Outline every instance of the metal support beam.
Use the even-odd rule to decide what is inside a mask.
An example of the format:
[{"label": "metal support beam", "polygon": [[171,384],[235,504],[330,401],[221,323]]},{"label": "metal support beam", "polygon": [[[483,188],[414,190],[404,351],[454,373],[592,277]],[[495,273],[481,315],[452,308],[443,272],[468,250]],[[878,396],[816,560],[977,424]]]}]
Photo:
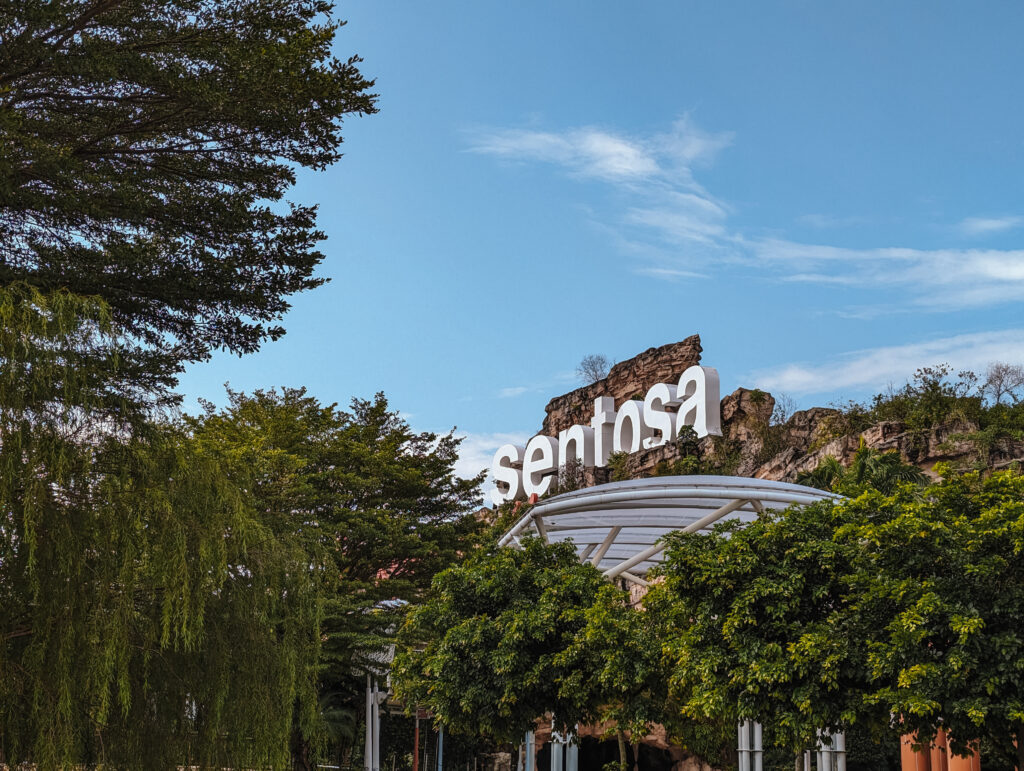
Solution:
[{"label": "metal support beam", "polygon": [[622,529],[621,525],[612,528],[591,559],[592,565],[598,566],[605,555]]},{"label": "metal support beam", "polygon": [[[712,524],[748,503],[747,499],[736,499],[682,529],[681,532],[686,533],[696,532]],[[639,564],[662,552],[665,548],[665,543],[659,542],[608,570],[604,571],[604,575],[609,578],[613,578]],[[594,565],[598,564],[595,560]]]},{"label": "metal support beam", "polygon": [[577,736],[573,734],[567,737],[565,771],[579,771],[579,748]]},{"label": "metal support beam", "polygon": [[738,724],[738,743],[737,741],[739,771],[763,771],[763,734],[761,724],[750,720],[746,720]]},{"label": "metal support beam", "polygon": [[762,725],[758,722],[754,722],[753,727],[752,758],[753,771],[763,771],[763,734]]},{"label": "metal support beam", "polygon": [[619,576],[631,582],[643,587],[651,587],[651,583],[627,571],[623,571]]},{"label": "metal support beam", "polygon": [[535,514],[533,516],[533,523],[541,539],[546,543],[548,543],[548,537],[546,528],[542,516]]}]

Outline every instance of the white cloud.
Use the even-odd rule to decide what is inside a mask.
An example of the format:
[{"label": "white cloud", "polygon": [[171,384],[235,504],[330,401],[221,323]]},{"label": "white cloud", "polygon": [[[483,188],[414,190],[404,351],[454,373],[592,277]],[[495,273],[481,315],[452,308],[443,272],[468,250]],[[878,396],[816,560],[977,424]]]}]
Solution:
[{"label": "white cloud", "polygon": [[906,381],[917,368],[947,362],[955,371],[966,370],[983,371],[988,364],[994,361],[1024,362],[1024,328],[961,335],[905,345],[882,347],[851,352],[823,365],[789,364],[752,374],[750,379],[760,388],[796,394],[812,394],[834,392],[846,389],[879,388],[891,383],[900,384]]},{"label": "white cloud", "polygon": [[[960,249],[920,249],[901,247],[851,248],[830,244],[801,243],[783,238],[749,238],[728,223],[732,207],[712,195],[694,179],[693,168],[708,163],[734,140],[730,132],[704,132],[687,116],[676,121],[668,132],[643,136],[631,136],[591,126],[555,132],[523,129],[491,129],[471,134],[470,151],[510,159],[551,164],[573,176],[604,181],[616,192],[613,212],[589,211],[595,227],[609,235],[609,243],[637,260],[632,272],[659,280],[693,278],[732,265],[741,265],[748,274],[770,279],[871,290],[879,308],[889,311],[910,309],[935,311],[979,307],[1024,300],[1024,250]],[[1024,214],[999,217],[969,217],[956,226],[962,235],[983,236],[1024,226]],[[861,220],[818,213],[799,218],[805,225],[822,228],[853,224]],[[855,308],[832,307],[830,312],[865,317],[879,313],[862,305]]]},{"label": "white cloud", "polygon": [[649,267],[644,267],[633,271],[637,274],[668,281],[680,281],[686,279],[707,279],[708,275],[693,271],[682,270],[671,268]]},{"label": "white cloud", "polygon": [[958,228],[963,235],[970,236],[984,236],[1002,232],[1019,227],[1024,223],[1024,217],[1016,215],[997,217],[967,217],[959,223]]},{"label": "white cloud", "polygon": [[470,149],[474,152],[493,155],[510,159],[538,161],[560,165],[579,175],[615,181],[630,181],[658,175],[661,171],[658,163],[641,143],[612,133],[589,127],[557,133],[515,129],[485,131],[474,134]]},{"label": "white cloud", "polygon": [[785,280],[858,286],[883,290],[896,288],[905,292],[913,305],[935,309],[951,309],[983,306],[1003,302],[1024,300],[1024,250],[937,249],[929,250],[901,248],[854,249],[825,245],[804,244],[778,239],[765,239],[760,241],[744,242],[763,266],[780,273]]},{"label": "white cloud", "polygon": [[615,214],[604,216],[598,212],[591,215],[603,228],[611,224],[617,232],[616,240],[624,248],[632,252],[633,231],[640,232],[641,242],[651,235],[678,254],[680,246],[718,247],[726,234],[723,224],[729,208],[713,197],[694,180],[692,166],[708,163],[732,141],[732,133],[713,133],[702,130],[686,116],[673,123],[669,132],[642,137],[636,137],[594,127],[575,128],[557,132],[517,129],[492,129],[470,133],[470,151],[511,160],[546,163],[558,167],[571,176],[599,180],[609,184],[629,201],[625,206],[617,202]]},{"label": "white cloud", "polygon": [[499,398],[512,398],[523,394],[530,390],[527,386],[516,386],[514,387],[506,387],[499,390],[498,395]]},{"label": "white cloud", "polygon": [[494,480],[489,472],[494,454],[500,446],[509,443],[523,446],[532,435],[521,432],[509,432],[507,433],[459,433],[462,440],[459,450],[459,456],[454,467],[456,475],[467,479],[472,478],[483,470],[488,470],[488,475],[481,488],[483,504],[490,505],[489,493],[494,487]]},{"label": "white cloud", "polygon": [[697,128],[687,116],[676,121],[669,132],[648,137],[632,137],[595,127],[573,128],[558,133],[523,129],[491,129],[470,132],[470,151],[521,161],[538,161],[562,166],[572,173],[619,183],[633,183],[657,178],[675,184],[693,185],[689,168],[692,164],[708,162],[732,141],[732,133],[710,133]]}]

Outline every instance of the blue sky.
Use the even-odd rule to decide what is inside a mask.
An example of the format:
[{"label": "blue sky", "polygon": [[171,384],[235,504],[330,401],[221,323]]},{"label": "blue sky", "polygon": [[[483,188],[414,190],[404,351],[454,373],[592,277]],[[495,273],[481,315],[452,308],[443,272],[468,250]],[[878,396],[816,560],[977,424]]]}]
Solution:
[{"label": "blue sky", "polygon": [[463,470],[486,465],[497,443],[537,432],[547,400],[574,387],[573,368],[589,352],[623,360],[647,348],[701,334],[705,364],[719,368],[724,393],[740,385],[787,393],[802,407],[866,395],[908,377],[917,366],[941,362],[979,369],[992,360],[1024,362],[1024,107],[1019,83],[1024,67],[1024,6],[1018,2],[743,2],[361,2],[341,3],[337,55],[360,54],[364,74],[377,79],[380,114],[345,122],[345,157],[327,172],[301,174],[293,199],[319,203],[329,285],[294,299],[283,339],[246,358],[222,355],[190,369],[180,384],[190,403],[199,395],[223,403],[224,381],[239,389],[305,385],[322,400],[344,403],[380,390],[421,430],[458,429],[467,436]]}]

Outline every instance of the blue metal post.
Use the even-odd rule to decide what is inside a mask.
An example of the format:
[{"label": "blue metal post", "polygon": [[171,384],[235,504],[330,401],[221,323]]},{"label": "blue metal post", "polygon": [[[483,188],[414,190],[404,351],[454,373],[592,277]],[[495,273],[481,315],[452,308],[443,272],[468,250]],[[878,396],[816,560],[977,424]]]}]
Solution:
[{"label": "blue metal post", "polygon": [[438,735],[437,758],[437,771],[443,771],[443,744],[444,736],[443,723],[439,727]]}]

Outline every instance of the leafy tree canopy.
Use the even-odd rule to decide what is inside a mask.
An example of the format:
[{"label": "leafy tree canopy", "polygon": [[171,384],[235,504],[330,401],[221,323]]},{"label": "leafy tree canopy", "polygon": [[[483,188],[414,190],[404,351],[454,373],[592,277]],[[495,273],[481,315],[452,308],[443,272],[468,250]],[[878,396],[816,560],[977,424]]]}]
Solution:
[{"label": "leafy tree canopy", "polygon": [[372,84],[359,74],[356,57],[341,62],[329,52],[340,23],[330,18],[331,3],[318,0],[19,0],[0,5],[0,283],[23,280],[47,292],[64,287],[79,295],[103,297],[115,324],[145,348],[149,379],[169,384],[180,362],[205,358],[214,347],[243,354],[284,333],[276,322],[288,308],[288,296],[323,282],[312,273],[323,257],[316,249],[315,207],[282,203],[299,167],[322,168],[338,159],[343,115],[375,112]]},{"label": "leafy tree canopy", "polygon": [[266,527],[218,462],[194,440],[174,426],[147,424],[125,431],[125,416],[140,421],[118,380],[121,345],[111,331],[103,304],[59,292],[43,295],[23,287],[0,289],[2,384],[0,391],[0,686],[0,757],[11,766],[26,758],[44,770],[82,764],[141,767],[285,765],[294,705],[316,709],[309,675],[319,638],[305,555],[294,539],[278,537]]},{"label": "leafy tree canopy", "polygon": [[464,563],[437,574],[428,599],[412,610],[399,638],[400,646],[392,672],[396,693],[405,703],[430,709],[440,723],[455,733],[482,733],[500,741],[515,742],[549,711],[563,728],[591,721],[597,714],[597,703],[590,689],[582,690],[563,657],[587,623],[586,615],[605,583],[599,571],[588,563],[580,563],[571,543],[548,545],[537,539],[527,538],[522,550],[507,548],[476,554]]},{"label": "leafy tree canopy", "polygon": [[[463,480],[453,474],[459,442],[453,434],[414,433],[379,393],[372,401],[354,399],[349,412],[319,402],[300,388],[257,392],[251,395],[229,392],[230,404],[221,411],[208,404],[204,415],[187,421],[195,440],[212,455],[247,494],[262,523],[275,534],[301,542],[317,581],[322,643],[317,678],[321,709],[332,745],[344,740],[362,698],[361,672],[382,667],[375,657],[391,643],[405,603],[420,598],[436,572],[457,562],[476,542],[482,524],[471,514],[479,502],[479,479]],[[298,721],[292,746],[297,758],[313,758],[315,729]]]},{"label": "leafy tree canopy", "polygon": [[825,456],[814,469],[798,474],[796,481],[798,483],[855,497],[866,490],[872,489],[888,494],[894,493],[900,485],[909,484],[922,486],[927,483],[928,477],[920,468],[904,462],[898,450],[882,451],[867,446],[862,439],[848,469],[835,456]]},{"label": "leafy tree canopy", "polygon": [[945,480],[922,491],[906,485],[888,496],[870,489],[855,499],[771,513],[747,525],[727,522],[709,536],[673,535],[664,566],[665,582],[647,596],[648,607],[676,622],[678,632],[665,645],[672,665],[671,690],[689,716],[761,719],[771,723],[777,739],[792,750],[813,744],[816,730],[859,726],[888,742],[894,732],[915,733],[923,743],[945,729],[956,752],[982,740],[1001,759],[1015,757],[1014,738],[1024,736],[1024,496],[1024,477],[1012,473],[952,475],[947,467]]},{"label": "leafy tree canopy", "polygon": [[676,632],[663,642],[670,669],[670,691],[680,704],[682,717],[698,721],[755,719],[771,725],[774,739],[794,754],[814,745],[818,729],[845,727],[864,716],[864,695],[867,684],[864,641],[846,613],[849,591],[845,578],[852,571],[850,548],[833,540],[837,528],[865,515],[826,502],[765,515],[746,525],[734,520],[720,525],[710,534],[672,534],[661,571],[665,579],[644,598],[651,612],[664,618],[663,624]]}]

